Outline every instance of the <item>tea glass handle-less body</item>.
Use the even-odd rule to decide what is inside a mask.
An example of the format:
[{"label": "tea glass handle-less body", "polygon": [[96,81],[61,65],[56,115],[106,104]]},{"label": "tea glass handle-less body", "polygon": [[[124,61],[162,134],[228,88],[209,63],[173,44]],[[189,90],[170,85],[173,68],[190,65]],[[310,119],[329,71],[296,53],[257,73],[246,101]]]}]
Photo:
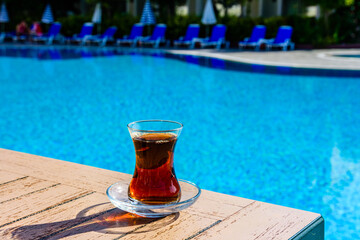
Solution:
[{"label": "tea glass handle-less body", "polygon": [[181,123],[163,120],[145,120],[143,121],[138,121],[128,124],[128,128],[134,144],[136,156],[136,164],[134,174],[129,186],[128,193],[130,200],[137,202],[148,204],[164,204],[178,202],[181,197],[181,191],[180,186],[175,174],[174,165],[174,151],[177,140],[183,127]]}]

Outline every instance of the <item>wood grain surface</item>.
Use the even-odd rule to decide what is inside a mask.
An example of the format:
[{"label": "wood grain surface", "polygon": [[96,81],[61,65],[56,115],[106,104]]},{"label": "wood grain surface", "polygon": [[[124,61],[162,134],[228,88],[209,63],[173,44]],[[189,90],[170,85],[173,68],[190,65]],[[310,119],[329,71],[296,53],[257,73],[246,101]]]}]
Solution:
[{"label": "wood grain surface", "polygon": [[[105,193],[108,186],[117,181],[130,181],[131,175],[58,160],[2,149],[0,150],[0,239],[132,239],[136,240],[151,239],[254,239],[295,239],[298,234],[311,227],[313,222],[322,217],[318,214],[299,210],[256,201],[203,190],[201,196],[195,204],[189,208],[178,213],[159,219],[149,219],[125,212],[114,207],[109,201]],[[313,239],[323,239],[323,235]]]}]

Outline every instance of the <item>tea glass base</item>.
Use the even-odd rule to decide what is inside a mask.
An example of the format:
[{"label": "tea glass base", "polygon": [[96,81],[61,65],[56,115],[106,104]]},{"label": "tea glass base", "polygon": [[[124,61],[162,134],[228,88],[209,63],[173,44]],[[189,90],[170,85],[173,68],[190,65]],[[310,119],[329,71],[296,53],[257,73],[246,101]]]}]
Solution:
[{"label": "tea glass base", "polygon": [[179,180],[180,185],[181,189],[181,198],[179,202],[166,204],[156,205],[143,204],[143,203],[129,199],[128,192],[129,182],[117,182],[110,186],[107,190],[107,194],[109,198],[113,205],[122,210],[144,217],[153,218],[157,218],[162,217],[178,212],[191,206],[197,200],[200,195],[201,191],[199,187],[195,184],[188,181],[183,180]]}]

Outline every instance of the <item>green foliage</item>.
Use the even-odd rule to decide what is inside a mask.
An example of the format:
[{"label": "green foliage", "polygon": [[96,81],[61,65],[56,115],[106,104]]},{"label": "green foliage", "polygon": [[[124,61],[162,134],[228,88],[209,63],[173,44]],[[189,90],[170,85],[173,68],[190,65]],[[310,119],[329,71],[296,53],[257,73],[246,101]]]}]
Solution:
[{"label": "green foliage", "polygon": [[288,18],[287,26],[288,25],[293,26],[294,31],[293,34],[293,40],[295,43],[306,44],[311,44],[315,46],[319,46],[324,45],[323,41],[324,41],[325,32],[324,21],[320,20],[318,20],[315,18],[310,18],[295,16],[293,16]]},{"label": "green foliage", "polygon": [[304,4],[309,6],[310,5],[318,5],[323,9],[325,10],[334,9],[344,6],[346,4],[346,0],[303,0]]},{"label": "green foliage", "polygon": [[267,38],[274,38],[276,35],[279,26],[286,25],[290,25],[290,19],[287,17],[273,17],[269,18],[265,18],[263,21],[263,26],[264,24],[267,28]]},{"label": "green foliage", "polygon": [[[105,18],[101,24],[102,33],[107,28],[111,26],[115,26],[118,28],[116,36],[118,37],[129,34],[131,28],[135,23],[139,21],[139,18],[133,16],[128,14],[114,14],[113,18]],[[82,25],[86,22],[91,22],[91,16],[73,15],[75,16],[70,16],[57,19],[62,25],[61,33],[66,36],[71,36],[80,32]],[[96,26],[94,29],[94,33],[96,33]]]},{"label": "green foliage", "polygon": [[151,2],[158,6],[155,10],[161,18],[170,18],[175,15],[175,10],[177,5],[182,5],[186,4],[186,0],[170,0],[172,1],[166,0],[152,0]]},{"label": "green foliage", "polygon": [[92,15],[94,13],[95,7],[97,3],[101,3],[102,14],[102,18],[105,19],[111,19],[118,13],[126,12],[126,1],[122,0],[123,1],[115,0],[86,0],[86,4],[85,4],[87,12],[87,13]]},{"label": "green foliage", "polygon": [[332,36],[336,42],[341,42],[339,43],[348,42],[346,43],[353,42],[360,42],[360,29],[359,25],[360,21],[360,2],[350,6],[344,7],[337,9],[336,13],[331,15],[329,19],[330,25],[332,29]]},{"label": "green foliage", "polygon": [[71,36],[74,34],[80,33],[81,28],[83,24],[83,23],[91,21],[91,19],[90,17],[86,17],[79,15],[72,15],[74,16],[70,16],[62,18],[56,20],[62,24],[61,33],[66,36]]},{"label": "green foliage", "polygon": [[[243,5],[244,1],[242,0],[243,1],[235,0],[213,0],[214,6],[216,5],[214,4],[221,4],[225,10],[225,16],[229,15],[228,14],[228,9],[235,5],[242,3]],[[214,10],[216,11],[216,7]]]},{"label": "green foliage", "polygon": [[345,5],[348,6],[353,5],[355,2],[355,0],[345,0]]},{"label": "green foliage", "polygon": [[108,27],[112,26],[116,26],[118,28],[115,36],[117,37],[121,37],[125,35],[129,35],[130,33],[131,28],[134,24],[139,22],[140,18],[141,17],[135,17],[129,14],[123,13],[115,13],[112,19],[103,19],[102,27],[103,31]]},{"label": "green foliage", "polygon": [[233,17],[229,16],[231,17],[228,17],[220,18],[218,22],[227,26],[227,32],[226,39],[231,42],[236,43],[241,40],[242,40],[247,37],[251,34],[252,29],[255,25],[262,24],[263,24],[263,20],[260,18],[241,18]]},{"label": "green foliage", "polygon": [[177,39],[181,36],[184,36],[188,25],[191,24],[196,24],[194,23],[200,24],[201,18],[202,17],[196,16],[175,16],[171,18],[170,18],[166,21],[163,19],[159,19],[158,23],[165,23],[167,24],[167,28],[166,37],[169,39]]}]

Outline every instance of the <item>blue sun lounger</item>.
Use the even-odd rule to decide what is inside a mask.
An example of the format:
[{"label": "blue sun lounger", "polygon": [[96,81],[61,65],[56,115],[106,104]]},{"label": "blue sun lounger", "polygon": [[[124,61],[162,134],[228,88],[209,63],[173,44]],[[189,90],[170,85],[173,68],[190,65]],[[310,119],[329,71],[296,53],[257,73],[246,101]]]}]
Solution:
[{"label": "blue sun lounger", "polygon": [[165,43],[166,42],[165,38],[166,28],[167,26],[164,24],[157,24],[155,27],[151,36],[145,37],[143,38],[139,41],[141,45],[151,45],[156,48],[158,48],[159,47],[161,43]]},{"label": "blue sun lounger", "polygon": [[138,24],[134,24],[132,28],[129,36],[124,36],[124,37],[117,40],[117,45],[126,44],[128,44],[134,47],[135,47],[137,43],[140,39],[142,37],[144,25],[140,23],[136,23]]},{"label": "blue sun lounger", "polygon": [[189,48],[194,48],[195,44],[199,34],[200,28],[199,24],[190,24],[187,29],[185,37],[180,37],[180,39],[174,41],[174,45],[176,46],[183,45],[191,47]]},{"label": "blue sun lounger", "polygon": [[[14,31],[12,32],[7,32],[9,33],[3,32],[0,34],[0,43],[4,42],[6,38],[7,39],[11,39],[12,41],[16,41],[17,39],[16,33]],[[25,41],[25,38],[24,39]]]},{"label": "blue sun lounger", "polygon": [[55,39],[60,40],[58,41],[63,42],[63,37],[60,36],[61,24],[61,23],[56,22],[52,24],[48,32],[48,33],[45,34],[41,36],[33,36],[32,39],[33,41],[38,42],[42,41],[48,44],[52,44]]},{"label": "blue sun lounger", "polygon": [[1,33],[0,36],[0,43],[4,42],[5,38],[7,37],[7,34],[5,33]]},{"label": "blue sun lounger", "polygon": [[213,27],[211,36],[209,37],[211,38],[206,38],[202,40],[199,42],[201,47],[206,47],[210,46],[211,47],[215,47],[218,49],[220,49],[223,43],[227,48],[229,45],[229,43],[225,41],[225,36],[227,27],[225,25],[219,24]]},{"label": "blue sun lounger", "polygon": [[264,38],[265,40],[266,27],[262,25],[258,25],[253,28],[250,38],[245,38],[244,41],[240,41],[239,44],[238,42],[239,48],[250,47],[255,47],[253,48],[257,51],[260,50],[260,46],[265,42]]},{"label": "blue sun lounger", "polygon": [[74,35],[73,37],[69,38],[67,38],[67,41],[70,42],[81,43],[79,44],[84,45],[86,42],[88,38],[92,36],[93,27],[93,23],[89,22],[88,23],[84,23],[81,30],[80,34]]},{"label": "blue sun lounger", "polygon": [[293,30],[294,29],[290,26],[281,26],[279,28],[276,36],[275,39],[271,39],[266,41],[267,50],[270,50],[271,48],[278,47],[282,48],[283,51],[286,51],[289,47],[292,51],[294,48],[294,43],[291,42],[291,38]]},{"label": "blue sun lounger", "polygon": [[102,35],[90,36],[88,37],[86,41],[87,41],[99,44],[99,46],[106,46],[107,42],[108,41],[112,41],[115,34],[117,30],[117,27],[113,26],[111,27],[109,27]]},{"label": "blue sun lounger", "polygon": [[2,36],[1,37],[3,42],[6,38],[10,39],[15,42],[20,41],[24,41],[24,42],[28,40],[30,36],[28,35],[17,35],[15,31],[11,31],[13,32],[6,33],[2,33]]}]

